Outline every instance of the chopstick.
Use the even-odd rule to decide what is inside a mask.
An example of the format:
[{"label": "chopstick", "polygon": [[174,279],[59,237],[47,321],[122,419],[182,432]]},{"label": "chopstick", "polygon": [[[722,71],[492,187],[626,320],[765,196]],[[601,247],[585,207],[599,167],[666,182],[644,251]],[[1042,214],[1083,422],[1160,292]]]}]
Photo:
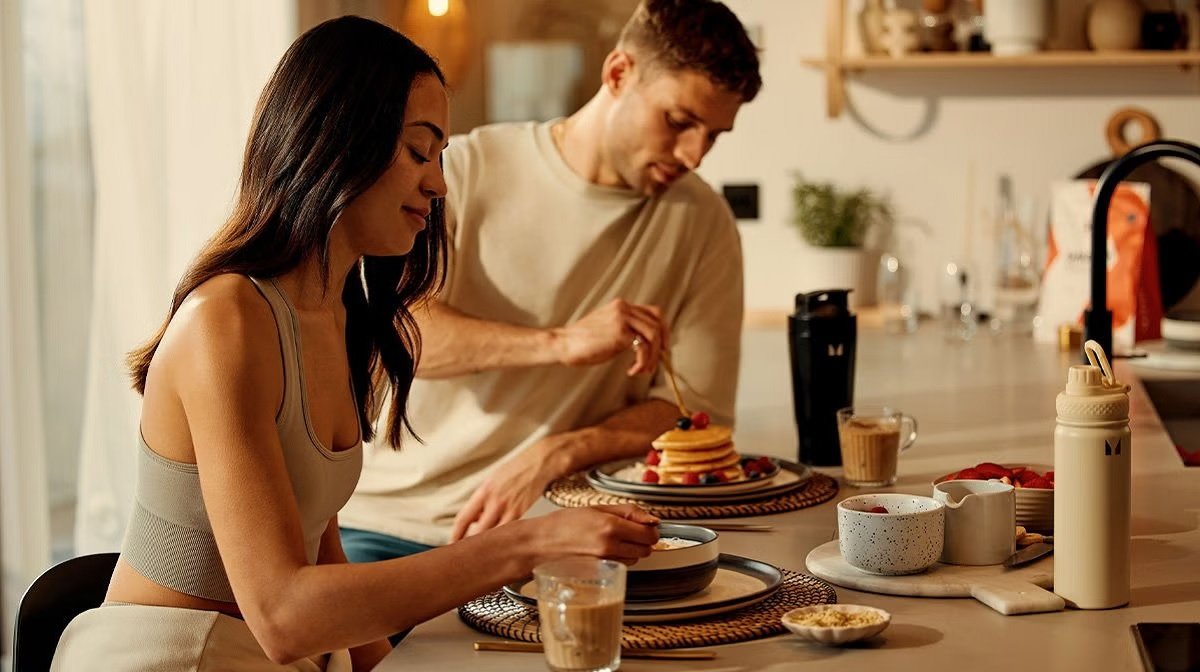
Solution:
[{"label": "chopstick", "polygon": [[765,532],[774,530],[774,526],[769,524],[759,523],[714,522],[696,521],[684,521],[669,521],[675,523],[701,526],[716,531],[734,531],[757,532]]},{"label": "chopstick", "polygon": [[[639,659],[709,660],[716,659],[715,651],[692,649],[688,650],[661,650],[641,648],[622,648],[622,658]],[[506,641],[475,641],[474,650],[481,651],[518,652],[541,653],[543,648],[541,643]]]},{"label": "chopstick", "polygon": [[666,372],[676,400],[678,408],[682,416],[690,418],[691,414],[687,409],[677,384],[676,377],[670,358],[668,351],[665,349],[660,352],[660,358]]}]

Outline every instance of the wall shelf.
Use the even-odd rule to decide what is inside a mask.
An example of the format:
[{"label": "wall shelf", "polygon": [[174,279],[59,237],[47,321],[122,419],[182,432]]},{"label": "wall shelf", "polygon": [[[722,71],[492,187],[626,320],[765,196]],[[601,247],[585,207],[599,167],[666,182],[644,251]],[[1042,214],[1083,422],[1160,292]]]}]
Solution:
[{"label": "wall shelf", "polygon": [[826,31],[826,57],[803,59],[804,65],[824,69],[826,77],[827,114],[831,119],[840,116],[845,107],[845,79],[850,75],[873,70],[886,71],[956,70],[971,69],[1095,68],[1150,67],[1176,67],[1186,71],[1200,65],[1200,51],[1136,51],[1114,52],[1076,51],[1052,51],[1020,56],[996,56],[989,53],[915,53],[899,58],[884,56],[866,56],[844,57],[842,44],[845,16],[844,0],[827,0]]}]

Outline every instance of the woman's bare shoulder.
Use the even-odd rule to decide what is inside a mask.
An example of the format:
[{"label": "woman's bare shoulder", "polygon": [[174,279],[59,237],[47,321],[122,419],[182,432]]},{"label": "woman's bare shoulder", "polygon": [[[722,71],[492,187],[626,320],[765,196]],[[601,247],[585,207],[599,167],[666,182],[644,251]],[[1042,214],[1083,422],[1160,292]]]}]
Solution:
[{"label": "woman's bare shoulder", "polygon": [[173,317],[155,354],[152,369],[157,367],[202,380],[233,375],[252,385],[276,386],[280,370],[278,331],[270,305],[248,277],[235,274],[222,274],[208,280],[189,293]]}]

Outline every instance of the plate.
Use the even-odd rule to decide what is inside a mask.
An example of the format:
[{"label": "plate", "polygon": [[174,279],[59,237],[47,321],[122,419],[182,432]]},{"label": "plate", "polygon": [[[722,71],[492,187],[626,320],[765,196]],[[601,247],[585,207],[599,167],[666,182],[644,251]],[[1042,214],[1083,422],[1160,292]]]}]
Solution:
[{"label": "plate", "polygon": [[[667,496],[678,497],[688,501],[698,498],[708,498],[713,495],[731,495],[754,492],[757,497],[763,491],[779,487],[783,492],[797,487],[797,476],[801,483],[812,476],[806,467],[772,457],[776,467],[775,471],[761,479],[724,483],[686,485],[680,484],[654,484],[638,482],[618,478],[613,475],[640,463],[639,457],[606,463],[592,469],[585,474],[586,481],[595,488],[608,493],[650,499],[641,495]],[[780,479],[788,470],[795,476]],[[744,458],[757,459],[757,455],[746,454]]]},{"label": "plate", "polygon": [[[752,605],[768,598],[782,586],[783,576],[779,569],[767,563],[739,556],[723,553],[719,555],[717,575],[708,588],[693,595],[677,599],[651,602],[629,602],[625,603],[623,623],[652,623],[677,621],[724,613]],[[536,607],[534,579],[529,578],[504,586],[503,590],[511,599],[526,605]]]},{"label": "plate", "polygon": [[589,484],[596,490],[610,494],[643,501],[659,503],[692,504],[699,502],[707,504],[740,502],[782,495],[798,489],[807,483],[812,477],[812,472],[807,466],[785,462],[777,476],[760,489],[727,493],[712,493],[704,491],[698,493],[669,491],[665,492],[632,490],[611,481],[603,481],[588,479]]}]

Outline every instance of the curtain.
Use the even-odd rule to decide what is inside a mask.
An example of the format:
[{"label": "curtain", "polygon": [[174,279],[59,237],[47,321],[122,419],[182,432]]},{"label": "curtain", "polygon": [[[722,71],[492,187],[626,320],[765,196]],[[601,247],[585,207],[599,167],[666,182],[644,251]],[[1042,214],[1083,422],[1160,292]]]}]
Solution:
[{"label": "curtain", "polygon": [[90,553],[118,549],[132,508],[140,398],[131,390],[124,366],[124,354],[152,335],[169,308],[171,293],[186,264],[229,214],[254,106],[269,75],[295,35],[295,9],[292,0],[88,0],[84,10],[95,198],[92,299],[75,529],[76,553]]},{"label": "curtain", "polygon": [[34,261],[35,239],[31,216],[30,153],[25,120],[20,2],[0,2],[0,193],[0,556],[3,635],[0,648],[6,648],[16,608],[25,587],[48,565],[50,557],[49,524],[44,445],[40,360],[38,337],[37,279]]}]

